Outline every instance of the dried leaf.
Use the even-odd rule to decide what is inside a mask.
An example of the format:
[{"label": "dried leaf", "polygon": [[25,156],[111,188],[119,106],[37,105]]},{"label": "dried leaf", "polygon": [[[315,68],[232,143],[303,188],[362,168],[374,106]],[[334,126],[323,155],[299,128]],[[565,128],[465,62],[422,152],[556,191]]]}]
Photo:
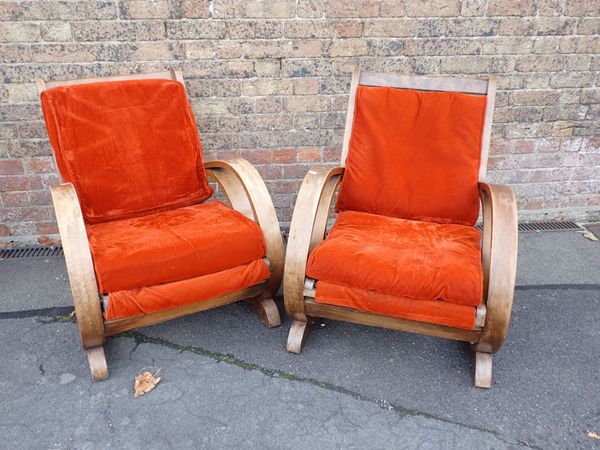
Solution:
[{"label": "dried leaf", "polygon": [[595,236],[591,231],[587,230],[586,229],[583,233],[583,236],[588,239],[592,241],[599,241],[598,237]]},{"label": "dried leaf", "polygon": [[595,432],[588,431],[590,432],[587,433],[588,437],[589,437],[593,439],[600,440],[600,435]]},{"label": "dried leaf", "polygon": [[140,396],[145,394],[155,388],[156,385],[160,382],[161,378],[157,376],[160,370],[159,368],[154,375],[147,371],[135,377],[134,388],[134,397],[136,398]]}]

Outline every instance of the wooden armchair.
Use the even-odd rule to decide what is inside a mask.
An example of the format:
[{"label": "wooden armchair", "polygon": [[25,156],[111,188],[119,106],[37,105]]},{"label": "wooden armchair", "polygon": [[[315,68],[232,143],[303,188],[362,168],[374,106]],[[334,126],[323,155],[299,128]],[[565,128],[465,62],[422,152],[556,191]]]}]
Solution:
[{"label": "wooden armchair", "polygon": [[[509,324],[516,272],[517,238],[517,211],[514,197],[510,187],[486,183],[485,178],[495,94],[495,79],[476,80],[365,73],[356,68],[353,73],[340,168],[314,167],[309,170],[300,189],[290,228],[284,274],[284,294],[286,311],[293,320],[287,343],[288,352],[300,352],[312,318],[319,317],[418,333],[469,342],[475,354],[475,386],[490,388],[492,376],[492,355],[502,345]],[[336,207],[339,214],[330,232],[325,236],[330,207],[339,185],[340,189]],[[483,232],[481,236],[475,225],[479,215],[480,201],[483,207]]]},{"label": "wooden armchair", "polygon": [[[194,116],[188,102],[181,74],[175,71],[83,80],[38,82],[45,120],[62,184],[52,187],[51,191],[68,271],[75,310],[83,347],[87,354],[93,380],[105,379],[108,374],[103,345],[108,336],[241,300],[249,301],[267,327],[280,325],[280,317],[272,297],[279,289],[283,273],[284,250],[277,217],[266,187],[256,169],[245,160],[203,162]],[[206,178],[211,177],[223,189],[233,209],[218,202],[205,203],[214,193]]]}]

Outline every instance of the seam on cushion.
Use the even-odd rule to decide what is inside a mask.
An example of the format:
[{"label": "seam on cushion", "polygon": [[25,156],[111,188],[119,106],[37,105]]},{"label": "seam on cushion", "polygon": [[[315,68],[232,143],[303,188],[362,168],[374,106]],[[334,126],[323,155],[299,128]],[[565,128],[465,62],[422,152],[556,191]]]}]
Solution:
[{"label": "seam on cushion", "polygon": [[[75,180],[71,166],[68,160],[65,156],[65,143],[62,134],[61,130],[63,125],[61,121],[58,113],[58,109],[55,104],[55,100],[53,95],[47,90],[45,93],[51,108],[52,116],[52,120],[54,124],[56,135],[57,144],[59,148],[54,150],[60,154],[60,158],[63,163],[65,169],[69,178],[69,182],[74,182]],[[56,169],[60,172],[60,166]],[[63,178],[67,178],[63,176]]]},{"label": "seam on cushion", "polygon": [[[198,161],[200,158],[200,152],[198,148],[198,142],[195,142],[190,135],[192,124],[188,115],[189,113],[189,105],[184,97],[181,92],[182,87],[179,82],[176,82],[176,94],[183,106],[184,104],[183,112],[184,120],[187,124],[188,128],[185,133],[187,141],[192,147],[195,151],[195,159],[196,171],[198,166]],[[196,173],[196,184],[199,191],[200,189],[200,182]]]},{"label": "seam on cushion", "polygon": [[[63,152],[63,156],[65,152],[71,151],[72,155],[74,146],[68,136],[63,136],[62,129],[64,126],[64,124],[57,113],[56,115],[57,121],[60,122],[60,126],[58,135],[58,139],[61,145]],[[64,163],[68,170],[71,179],[76,188],[81,185],[80,178],[74,169],[73,165],[67,156],[63,158]],[[87,218],[84,212],[82,207],[82,214],[86,220]],[[59,110],[54,106],[55,112]],[[80,204],[81,204],[81,199],[78,199]]]},{"label": "seam on cushion", "polygon": [[[344,162],[344,166],[347,170],[347,168],[351,159],[351,150],[352,144],[355,138],[355,134],[354,132],[357,125],[358,105],[358,99],[362,92],[361,86],[359,85],[356,92],[355,97],[355,107],[353,113],[353,124],[351,130],[351,135],[348,147],[348,152],[346,156],[346,160]],[[339,191],[338,196],[338,200],[336,203],[335,212],[343,211],[343,205],[341,205],[340,199],[342,198],[342,194],[345,189],[344,178],[342,180]]]},{"label": "seam on cushion", "polygon": [[[205,200],[211,197],[214,191],[209,185],[203,163],[202,147],[200,142],[200,138],[197,131],[197,126],[191,115],[192,113],[190,105],[184,90],[184,86],[176,80],[177,94],[184,107],[184,117],[189,127],[186,131],[186,137],[194,149],[196,154],[196,179],[198,191],[208,196],[204,200]],[[200,183],[198,171],[198,162],[203,176],[203,182]]]},{"label": "seam on cushion", "polygon": [[[484,104],[482,109],[481,120],[481,126],[478,135],[478,145],[477,162],[477,166],[476,177],[478,183],[479,181],[479,174],[481,165],[483,148],[482,142],[486,116],[487,106],[488,99],[486,94],[484,98]],[[477,190],[477,184],[475,188],[476,192],[476,202],[477,215],[473,221],[469,221],[467,225],[474,226],[481,211],[481,206]]]}]

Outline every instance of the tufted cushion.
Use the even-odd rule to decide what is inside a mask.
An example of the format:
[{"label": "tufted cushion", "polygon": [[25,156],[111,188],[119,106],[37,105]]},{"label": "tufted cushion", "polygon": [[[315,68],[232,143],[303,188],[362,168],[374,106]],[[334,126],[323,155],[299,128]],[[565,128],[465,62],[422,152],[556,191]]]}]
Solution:
[{"label": "tufted cushion", "polygon": [[[319,301],[319,287],[321,281],[418,301],[437,301],[472,307],[478,306],[482,302],[483,280],[480,246],[480,234],[476,228],[462,225],[421,222],[351,211],[347,211],[340,214],[326,239],[310,253],[306,275],[317,280],[317,301]],[[378,312],[389,315],[395,312],[401,315],[403,306],[399,303],[396,308],[391,302],[390,307]],[[370,308],[375,308],[378,303],[372,302]]]}]

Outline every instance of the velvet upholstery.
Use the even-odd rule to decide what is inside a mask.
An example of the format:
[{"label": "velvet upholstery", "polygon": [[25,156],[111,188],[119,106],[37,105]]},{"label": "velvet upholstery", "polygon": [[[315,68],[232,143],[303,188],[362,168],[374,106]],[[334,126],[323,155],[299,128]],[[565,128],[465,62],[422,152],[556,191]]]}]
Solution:
[{"label": "velvet upholstery", "polygon": [[95,223],[125,218],[198,203],[210,198],[212,192],[205,175],[196,124],[182,84],[173,80],[145,79],[146,80],[112,81],[56,87],[44,91],[41,97],[44,116],[50,140],[61,175],[65,181],[73,183],[78,195],[85,221]]},{"label": "velvet upholstery", "polygon": [[[310,253],[307,268],[307,275],[317,280],[331,283],[421,301],[438,300],[455,304],[474,307],[482,302],[483,281],[480,244],[480,234],[476,228],[470,226],[416,221],[352,211],[343,211],[338,217],[327,237]],[[405,314],[405,302],[396,304],[396,315]],[[382,313],[389,314],[394,313],[391,302]],[[366,300],[372,305],[376,305],[374,300]],[[321,300],[317,289],[317,301]]]},{"label": "velvet upholstery", "polygon": [[336,207],[338,211],[353,210],[402,218],[435,222],[474,225],[478,216],[479,204],[477,187],[486,99],[482,96],[451,92],[428,92],[380,87],[359,86],[357,90],[353,126],[345,170]]},{"label": "velvet upholstery", "polygon": [[100,292],[104,293],[138,288],[172,282],[214,273],[249,263],[265,256],[266,252],[264,236],[258,224],[236,211],[218,202],[210,202],[156,213],[138,217],[88,225],[87,230]]},{"label": "velvet upholstery", "polygon": [[106,319],[114,319],[158,312],[163,310],[170,309],[210,299],[246,288],[265,280],[269,277],[269,270],[264,260],[258,259],[249,263],[218,272],[159,285],[149,286],[134,289],[117,291],[109,293],[109,309],[103,313]]},{"label": "velvet upholstery", "polygon": [[400,297],[375,291],[342,285],[320,280],[316,285],[316,302],[326,304],[351,308],[382,315],[466,329],[473,329],[476,315],[476,307],[469,306],[438,300],[413,299],[406,297]]}]

